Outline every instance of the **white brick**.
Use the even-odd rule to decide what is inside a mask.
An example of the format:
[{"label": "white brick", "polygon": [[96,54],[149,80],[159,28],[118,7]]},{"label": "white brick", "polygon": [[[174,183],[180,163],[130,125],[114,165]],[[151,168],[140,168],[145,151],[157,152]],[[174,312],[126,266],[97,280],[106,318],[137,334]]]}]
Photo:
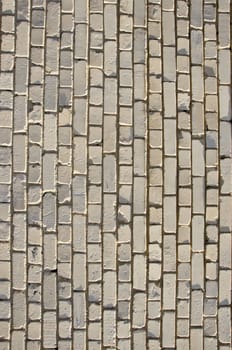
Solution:
[{"label": "white brick", "polygon": [[104,346],[111,346],[109,347],[115,346],[116,338],[116,316],[115,311],[111,310],[105,310],[103,316],[103,342]]},{"label": "white brick", "polygon": [[146,258],[142,255],[136,254],[135,256],[134,254],[133,267],[133,288],[137,290],[141,290],[145,291],[146,281]]},{"label": "white brick", "polygon": [[133,327],[136,328],[141,328],[145,326],[145,318],[146,312],[145,314],[146,307],[146,303],[145,294],[143,293],[137,293],[134,295],[133,304]]},{"label": "white brick", "polygon": [[56,341],[56,316],[55,312],[45,312],[43,318],[43,336],[44,336],[43,340],[43,344],[44,348],[52,348],[56,347],[57,342]]},{"label": "white brick", "polygon": [[175,346],[175,313],[173,312],[164,312],[163,318],[162,329],[162,341],[163,347],[172,348]]}]

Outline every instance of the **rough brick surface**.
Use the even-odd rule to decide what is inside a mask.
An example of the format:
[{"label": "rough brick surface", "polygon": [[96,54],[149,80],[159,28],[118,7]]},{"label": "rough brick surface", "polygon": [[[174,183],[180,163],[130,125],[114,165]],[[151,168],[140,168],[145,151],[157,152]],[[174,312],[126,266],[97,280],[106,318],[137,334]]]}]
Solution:
[{"label": "rough brick surface", "polygon": [[231,61],[231,2],[227,0],[23,0],[0,0],[0,287],[0,350],[38,350],[42,349],[79,350],[156,350],[160,349],[227,350],[231,348]]}]

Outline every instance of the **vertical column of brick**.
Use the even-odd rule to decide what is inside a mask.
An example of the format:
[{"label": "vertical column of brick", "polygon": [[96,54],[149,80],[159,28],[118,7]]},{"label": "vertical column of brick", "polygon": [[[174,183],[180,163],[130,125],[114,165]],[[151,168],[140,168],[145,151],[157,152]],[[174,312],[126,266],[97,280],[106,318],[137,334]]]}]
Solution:
[{"label": "vertical column of brick", "polygon": [[[177,170],[177,135],[176,131],[177,127],[176,98],[176,45],[180,45],[176,41],[175,14],[173,2],[162,2],[162,21],[163,81],[162,89],[164,122],[163,123],[164,149],[163,165],[164,173],[163,210],[163,250],[162,303],[163,312],[162,327],[162,347],[175,348],[175,344],[176,328],[175,324],[176,292],[176,241],[177,219],[177,190],[176,186]],[[179,216],[179,223],[185,225],[188,221],[188,214],[184,209]]]},{"label": "vertical column of brick", "polygon": [[[132,307],[130,302],[131,296],[131,270],[132,266],[131,262],[132,248],[131,244],[132,238],[131,222],[132,192],[132,145],[133,141],[132,116],[132,101],[131,90],[133,85],[132,68],[132,53],[133,1],[120,1],[119,36],[119,55],[118,59],[119,65],[117,68],[119,71],[119,113],[117,118],[112,125],[112,129],[114,133],[114,141],[116,138],[116,130],[118,127],[118,162],[119,166],[118,177],[119,188],[118,189],[118,210],[117,214],[118,226],[118,248],[117,255],[118,263],[117,267],[118,271],[116,291],[117,289],[117,329],[118,347],[124,349],[130,349],[132,345],[131,338]],[[125,98],[130,99],[125,102]]]},{"label": "vertical column of brick", "polygon": [[[218,132],[219,128],[218,117],[218,89],[217,82],[218,78],[217,61],[217,43],[216,24],[217,16],[215,4],[205,2],[204,9],[204,56],[205,60],[204,64],[205,111],[206,163],[206,219],[205,272],[205,283],[206,291],[204,301],[204,349],[218,349],[217,338],[213,338],[217,335],[217,321],[216,314],[218,290],[218,239],[219,229],[218,225],[219,183],[219,171]],[[216,176],[217,181],[212,181],[212,171]]]},{"label": "vertical column of brick", "polygon": [[87,278],[88,288],[88,293],[87,295],[89,304],[88,311],[88,338],[89,349],[101,349],[103,342],[103,280],[103,268],[102,264],[103,248],[103,228],[102,224],[103,210],[103,170],[102,168],[103,164],[102,155],[103,149],[102,145],[103,133],[103,76],[103,1],[97,1],[90,4],[90,10],[89,23],[91,30],[89,33],[90,46],[89,55],[90,65],[89,76],[90,90],[88,114],[89,112],[88,143],[88,161],[89,165],[88,172],[88,179],[89,183],[88,190],[88,250],[87,254],[88,264],[88,274]]},{"label": "vertical column of brick", "polygon": [[[12,211],[13,219],[18,225],[17,229],[14,231],[11,254],[12,264],[12,271],[11,275],[13,291],[12,296],[12,336],[11,341],[12,345],[12,349],[25,349],[25,340],[29,333],[29,329],[27,330],[27,258],[27,253],[29,259],[29,254],[30,248],[27,249],[27,226],[32,216],[32,211],[27,208],[27,182],[29,178],[26,174],[27,170],[28,142],[31,142],[31,133],[28,125],[27,110],[28,106],[27,102],[30,97],[31,93],[28,94],[29,74],[29,62],[30,18],[30,3],[26,2],[25,7],[22,2],[18,2],[15,7],[16,15],[15,19],[16,41],[15,45],[14,88],[14,99],[13,130],[13,155],[12,178]],[[23,30],[28,35],[24,39]],[[22,40],[26,43],[22,46]],[[19,224],[21,231],[19,231]]]},{"label": "vertical column of brick", "polygon": [[44,57],[43,40],[45,33],[45,12],[42,4],[33,3],[31,15],[32,16],[31,25],[31,36],[29,36],[28,26],[28,22],[22,22],[18,28],[20,35],[20,40],[19,47],[22,47],[22,43],[25,42],[25,37],[31,40],[30,53],[31,64],[29,73],[30,81],[29,92],[30,90],[28,104],[23,101],[17,100],[18,112],[19,112],[18,119],[23,126],[25,120],[20,113],[24,107],[25,117],[28,112],[29,122],[29,127],[28,132],[29,138],[28,173],[28,189],[27,193],[28,207],[28,222],[26,223],[28,230],[28,268],[27,272],[28,290],[27,300],[28,306],[28,333],[27,348],[31,349],[35,348],[40,350],[41,328],[41,293],[42,271],[42,226],[41,222],[42,198],[41,166],[42,144],[42,124],[43,94],[44,80],[43,76],[44,72]]},{"label": "vertical column of brick", "polygon": [[87,268],[86,264],[87,244],[86,240],[87,230],[87,153],[87,129],[88,91],[88,47],[89,43],[88,36],[89,32],[88,23],[88,1],[80,0],[74,0],[74,20],[75,24],[74,33],[74,86],[73,113],[73,157],[72,188],[73,234],[72,232],[73,244],[73,267],[72,274],[73,301],[72,305],[73,321],[73,348],[86,349],[87,334],[86,330],[87,326],[86,322],[87,294],[87,286],[86,282],[87,278]]},{"label": "vertical column of brick", "polygon": [[[72,212],[76,207],[73,205],[71,193],[72,187],[72,159],[73,155],[72,148],[72,111],[73,79],[73,52],[74,10],[73,1],[62,1],[61,12],[60,62],[59,73],[59,124],[57,137],[58,151],[58,175],[57,179],[58,183],[58,247],[57,255],[58,259],[58,287],[61,282],[65,283],[68,288],[72,287],[72,234]],[[72,297],[70,293],[64,296],[62,286],[58,290],[58,305],[59,321],[57,325],[58,329],[59,339],[58,345],[60,349],[72,349]],[[56,132],[56,127],[54,124],[54,132]]]},{"label": "vertical column of brick", "polygon": [[[28,172],[28,189],[27,193],[28,207],[27,209],[28,213],[28,241],[28,259],[27,257],[28,268],[27,272],[28,286],[27,300],[28,306],[28,326],[27,345],[28,349],[40,349],[41,329],[41,315],[42,311],[41,300],[42,264],[42,188],[41,171],[43,136],[42,128],[43,122],[43,102],[44,80],[44,48],[43,50],[45,31],[45,10],[43,4],[33,3],[31,10],[31,35],[30,37],[28,23],[21,22],[19,29],[21,39],[19,45],[21,46],[26,36],[31,41],[30,50],[31,66],[30,64],[29,81],[29,102],[18,101],[18,107],[28,108],[24,113],[28,113],[29,119],[28,135],[29,139]],[[24,10],[27,6],[31,9],[28,1]],[[21,115],[18,116],[20,121]]]},{"label": "vertical column of brick", "polygon": [[219,122],[219,157],[220,171],[218,179],[219,185],[219,223],[218,252],[215,250],[214,256],[218,253],[219,259],[219,266],[218,315],[218,349],[229,350],[231,347],[231,332],[230,328],[231,312],[231,243],[231,179],[231,27],[231,5],[230,1],[218,2],[217,12],[218,50],[218,68]]},{"label": "vertical column of brick", "polygon": [[[117,160],[116,133],[116,127],[119,118],[118,114],[118,62],[117,21],[117,11],[116,0],[109,2],[104,0],[104,31],[103,35],[104,41],[104,60],[103,64],[104,70],[104,90],[103,143],[103,209],[103,269],[102,273],[103,283],[103,336],[102,343],[107,349],[112,348],[116,348],[116,303],[117,287],[116,283],[117,277],[116,273],[117,249],[117,225],[116,221],[117,199],[116,193],[118,189],[117,182],[118,181],[116,164]],[[114,138],[110,137],[113,131]]]},{"label": "vertical column of brick", "polygon": [[46,7],[46,35],[44,43],[45,47],[45,77],[43,116],[44,147],[42,157],[43,164],[42,173],[43,199],[42,219],[43,223],[43,290],[42,295],[43,305],[42,328],[43,326],[42,337],[43,348],[50,349],[57,346],[57,322],[58,318],[57,311],[57,274],[62,274],[57,265],[57,231],[58,227],[57,222],[57,181],[60,177],[60,170],[57,164],[58,151],[57,148],[57,138],[58,100],[59,71],[60,27],[60,3],[51,0]]},{"label": "vertical column of brick", "polygon": [[[133,41],[132,45],[133,53],[133,88],[121,89],[121,99],[124,104],[132,104],[133,108],[133,155],[133,165],[132,212],[132,251],[133,255],[132,270],[132,286],[133,290],[132,297],[132,348],[136,350],[147,347],[147,334],[146,330],[147,324],[147,297],[146,293],[147,279],[146,268],[147,270],[147,241],[146,237],[147,233],[146,222],[146,198],[147,193],[146,189],[147,183],[147,141],[146,137],[147,133],[147,120],[146,116],[147,110],[147,88],[146,84],[147,64],[147,34],[146,30],[147,22],[146,1],[139,1],[134,1],[133,18]],[[151,263],[149,269],[149,276],[151,277],[153,273],[153,268]],[[148,323],[148,333],[152,332],[152,325]]]},{"label": "vertical column of brick", "polygon": [[[148,299],[148,324],[149,334],[147,335],[149,339],[148,342],[149,348],[161,348],[160,340],[161,330],[161,306],[162,302],[161,287],[162,253],[162,216],[163,194],[163,172],[162,168],[163,162],[163,144],[162,129],[163,125],[162,116],[162,57],[161,42],[162,38],[161,29],[161,8],[157,1],[157,5],[151,4],[148,5],[148,74],[148,122],[148,157],[149,171],[148,176],[149,180],[148,195],[148,217],[149,222],[148,243],[148,283],[147,287]],[[138,233],[139,237],[143,238],[144,232],[142,236],[140,227]]]},{"label": "vertical column of brick", "polygon": [[190,48],[191,56],[191,89],[192,111],[192,201],[192,229],[191,236],[192,244],[191,267],[191,318],[190,349],[196,348],[203,349],[203,314],[204,272],[204,243],[205,221],[205,139],[204,135],[205,131],[204,118],[204,82],[203,61],[204,57],[203,42],[203,1],[199,0],[195,2],[191,1],[190,14],[190,36],[191,44]]},{"label": "vertical column of brick", "polygon": [[[12,281],[12,266],[10,261],[13,243],[14,232],[10,230],[13,225],[13,213],[13,204],[11,207],[12,197],[12,174],[14,161],[11,156],[12,148],[12,139],[15,135],[12,135],[14,103],[13,97],[14,79],[13,66],[14,68],[15,40],[15,7],[13,2],[2,3],[1,14],[1,34],[0,77],[0,159],[0,292],[0,335],[2,348],[9,349],[11,336],[10,334],[11,328],[15,330],[17,327],[17,323],[12,321],[12,314],[11,301],[13,298],[12,287],[17,287],[15,277]],[[25,256],[25,245],[23,245],[20,250]],[[23,296],[25,299],[25,288],[23,288]],[[22,334],[25,334],[25,328],[24,327]],[[21,325],[25,326],[24,321]],[[21,232],[25,232],[25,229]]]},{"label": "vertical column of brick", "polygon": [[[178,148],[178,203],[178,209],[179,215],[177,236],[178,244],[177,259],[178,269],[177,276],[178,280],[177,285],[177,301],[176,306],[177,318],[176,322],[177,332],[176,336],[177,348],[189,349],[189,329],[190,293],[189,293],[191,274],[190,258],[191,252],[191,238],[190,234],[191,216],[191,198],[192,194],[191,187],[191,127],[190,104],[190,70],[189,65],[190,61],[189,34],[189,11],[186,3],[178,0],[176,9],[177,47],[176,53],[177,57],[177,98],[178,120],[178,132],[177,136]],[[166,175],[170,178],[170,172]]]}]

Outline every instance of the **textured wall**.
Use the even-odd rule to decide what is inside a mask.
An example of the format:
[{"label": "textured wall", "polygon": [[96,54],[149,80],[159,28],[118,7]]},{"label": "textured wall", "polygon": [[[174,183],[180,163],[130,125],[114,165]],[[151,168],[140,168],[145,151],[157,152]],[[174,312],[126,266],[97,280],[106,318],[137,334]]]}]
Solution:
[{"label": "textured wall", "polygon": [[230,0],[149,0],[1,0],[0,111],[0,350],[37,350],[41,349],[80,350],[156,350],[160,349],[199,350],[230,350],[231,226],[231,109]]}]

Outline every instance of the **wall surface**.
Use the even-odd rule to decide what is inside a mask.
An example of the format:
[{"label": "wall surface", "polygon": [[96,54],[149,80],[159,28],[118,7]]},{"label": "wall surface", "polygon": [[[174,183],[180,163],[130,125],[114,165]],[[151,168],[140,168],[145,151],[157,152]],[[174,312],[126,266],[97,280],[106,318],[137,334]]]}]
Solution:
[{"label": "wall surface", "polygon": [[231,143],[231,17],[231,0],[1,0],[0,107],[0,350],[38,350],[42,349],[77,350],[156,350],[160,349],[197,350],[231,350],[231,344]]}]

